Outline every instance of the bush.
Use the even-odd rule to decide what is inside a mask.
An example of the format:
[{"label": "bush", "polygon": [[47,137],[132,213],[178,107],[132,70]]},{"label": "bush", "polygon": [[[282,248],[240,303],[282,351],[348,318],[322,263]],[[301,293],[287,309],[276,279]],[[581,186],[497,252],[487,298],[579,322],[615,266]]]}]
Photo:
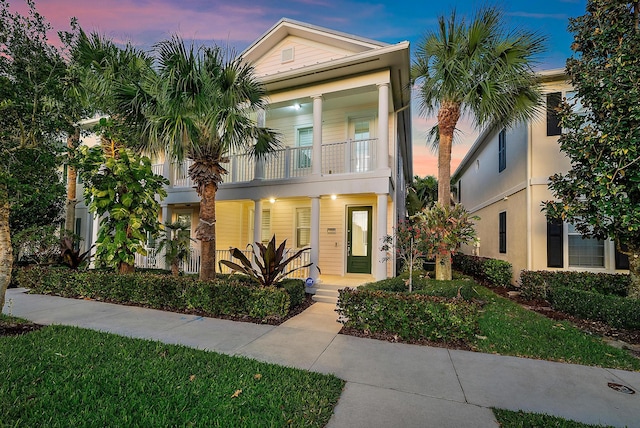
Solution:
[{"label": "bush", "polygon": [[621,274],[614,274],[568,271],[523,271],[521,274],[521,291],[523,296],[527,298],[536,298],[547,299],[550,290],[560,287],[564,287],[579,290],[593,292],[606,295],[613,295],[623,297],[627,297],[630,284],[630,279],[629,275]]},{"label": "bush", "polygon": [[[413,278],[413,293],[450,298],[456,298],[459,292],[463,299],[469,300],[477,296],[472,286],[473,283],[467,279],[444,281],[440,281],[432,280],[419,273],[414,273]],[[408,293],[408,286],[406,282],[408,278],[408,273],[403,273],[400,277],[390,278],[366,284],[358,288],[360,290],[396,292]]]},{"label": "bush", "polygon": [[297,307],[303,303],[305,299],[306,295],[306,289],[304,280],[291,278],[281,280],[277,286],[283,288],[287,293],[289,295],[291,308]]},{"label": "bush", "polygon": [[554,309],[584,318],[602,321],[613,327],[632,329],[640,329],[640,300],[611,295],[607,295],[595,292],[586,291],[564,287],[553,287],[550,293],[550,300]]},{"label": "bush", "polygon": [[481,282],[488,283],[501,287],[508,287],[511,285],[512,273],[512,265],[508,262],[502,260],[466,255],[457,252],[453,257],[453,267],[463,273],[471,276]]},{"label": "bush", "polygon": [[[176,276],[137,273],[123,275],[105,271],[92,271],[80,272],[63,269],[34,268],[18,270],[17,279],[21,287],[30,288],[32,292],[75,298],[84,297],[118,303],[131,303],[153,308],[176,311],[195,310],[211,316],[247,316],[262,320],[283,318],[288,313],[291,299],[287,290],[282,288],[248,286],[234,277],[223,277],[214,281],[200,281],[194,276]],[[291,284],[287,286],[292,290],[300,290],[298,285]]]},{"label": "bush", "polygon": [[417,294],[390,293],[382,291],[362,290],[347,289],[339,290],[338,312],[344,319],[345,326],[373,333],[394,334],[405,340],[427,340],[446,342],[471,339],[477,331],[478,308],[476,304],[460,299],[449,299],[433,296]]}]

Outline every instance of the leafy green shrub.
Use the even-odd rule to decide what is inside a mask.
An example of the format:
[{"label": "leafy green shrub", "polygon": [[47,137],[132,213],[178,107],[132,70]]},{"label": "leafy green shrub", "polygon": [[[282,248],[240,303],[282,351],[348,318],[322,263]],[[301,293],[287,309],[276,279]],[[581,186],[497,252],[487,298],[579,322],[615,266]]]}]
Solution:
[{"label": "leafy green shrub", "polygon": [[511,285],[512,273],[512,267],[510,263],[502,260],[492,259],[487,259],[482,261],[482,271],[485,278],[490,282],[497,286],[504,287],[508,287]]},{"label": "leafy green shrub", "polygon": [[[235,276],[224,276],[214,281],[200,281],[194,276],[177,276],[134,273],[124,275],[106,271],[92,271],[80,272],[63,269],[35,267],[18,271],[19,286],[30,288],[33,292],[74,298],[85,297],[117,303],[131,303],[153,308],[176,311],[195,310],[211,315],[247,316],[263,320],[283,318],[289,312],[291,298],[286,288],[281,288],[248,286]],[[304,294],[304,286],[290,280],[287,288],[294,294],[302,288]]]},{"label": "leafy green shrub", "polygon": [[456,253],[453,257],[453,267],[465,274],[469,275],[482,282],[487,282],[499,287],[508,287],[511,285],[512,273],[512,268],[511,263],[501,260],[479,257]]},{"label": "leafy green shrub", "polygon": [[[435,296],[450,298],[456,298],[460,292],[460,296],[466,300],[469,300],[477,296],[472,287],[472,282],[466,279],[445,281],[446,280],[433,280],[414,272],[413,281],[413,293]],[[358,288],[359,290],[378,291],[395,292],[408,293],[408,287],[406,283],[408,277],[408,273],[403,273],[401,276],[382,280],[366,284]]]},{"label": "leafy green shrub", "polygon": [[347,289],[339,290],[338,312],[344,319],[345,326],[361,330],[376,333],[394,334],[403,339],[410,340],[416,340],[425,339],[445,342],[469,339],[474,335],[477,329],[478,309],[477,304],[460,299],[447,299],[440,297],[416,294],[391,293],[380,291]]},{"label": "leafy green shrub", "polygon": [[629,275],[621,274],[614,274],[568,271],[525,271],[521,272],[521,291],[524,297],[529,298],[539,298],[546,299],[550,291],[558,287],[565,287],[584,291],[588,291],[606,295],[614,295],[622,297],[627,297],[630,284],[630,279]]},{"label": "leafy green shrub", "polygon": [[551,289],[550,296],[551,305],[554,309],[584,318],[602,321],[614,327],[621,328],[636,329],[640,329],[640,300],[612,295],[605,295],[600,293],[581,290],[558,286]]},{"label": "leafy green shrub", "polygon": [[290,304],[291,308],[297,307],[303,303],[305,299],[306,295],[306,290],[304,280],[298,279],[289,278],[281,280],[278,286],[283,288],[286,291],[290,298]]}]

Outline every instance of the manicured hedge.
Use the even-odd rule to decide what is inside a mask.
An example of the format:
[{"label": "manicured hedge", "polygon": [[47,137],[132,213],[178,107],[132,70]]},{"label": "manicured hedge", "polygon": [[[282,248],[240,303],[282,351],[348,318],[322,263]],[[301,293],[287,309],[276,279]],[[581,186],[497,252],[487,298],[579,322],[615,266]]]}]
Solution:
[{"label": "manicured hedge", "polygon": [[626,297],[631,283],[629,275],[621,274],[614,274],[568,271],[525,271],[521,272],[521,285],[520,287],[522,295],[527,298],[536,298],[547,299],[550,290],[562,287],[608,295],[614,295],[622,297]]},{"label": "manicured hedge", "polygon": [[462,340],[467,340],[474,336],[477,330],[478,308],[476,304],[462,299],[452,299],[420,294],[391,293],[382,291],[347,289],[339,290],[338,312],[344,319],[345,326],[373,333],[393,334],[404,340],[427,340],[447,342]]},{"label": "manicured hedge", "polygon": [[278,286],[286,290],[289,295],[292,308],[298,306],[304,302],[306,295],[306,289],[304,280],[300,279],[289,278],[281,280]]},{"label": "manicured hedge", "polygon": [[512,265],[508,262],[501,260],[487,258],[467,255],[459,253],[453,255],[453,265],[454,269],[458,270],[467,275],[469,275],[481,282],[487,282],[496,286],[503,287],[510,287],[512,278]]},{"label": "manicured hedge", "polygon": [[[213,316],[227,315],[232,316],[247,316],[263,320],[281,318],[287,315],[292,301],[301,303],[299,283],[289,282],[282,288],[249,286],[239,277],[222,275],[215,281],[199,281],[196,277],[190,276],[175,277],[166,275],[144,274],[138,273],[122,275],[111,272],[99,271],[74,272],[67,269],[50,269],[36,267],[18,271],[17,276],[18,283],[36,293],[57,295],[65,297],[80,298],[84,297],[118,303],[130,303],[158,309],[175,311],[194,310]],[[290,298],[288,291],[293,293],[294,297]]]},{"label": "manicured hedge", "polygon": [[633,329],[640,329],[640,300],[622,297],[614,295],[607,295],[599,293],[557,286],[551,289],[549,299],[554,309],[584,318],[602,321],[613,327]]},{"label": "manicured hedge", "polygon": [[[472,286],[473,282],[468,279],[445,281],[436,281],[428,278],[418,273],[413,275],[412,289],[414,293],[450,298],[455,298],[460,294],[462,298],[469,300],[477,296]],[[398,292],[408,293],[408,273],[404,273],[399,277],[389,278],[374,282],[358,287],[359,290]]]}]

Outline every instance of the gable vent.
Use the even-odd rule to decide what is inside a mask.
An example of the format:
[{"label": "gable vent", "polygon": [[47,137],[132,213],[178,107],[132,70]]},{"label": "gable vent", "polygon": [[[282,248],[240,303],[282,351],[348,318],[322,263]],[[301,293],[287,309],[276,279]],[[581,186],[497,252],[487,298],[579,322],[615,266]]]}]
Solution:
[{"label": "gable vent", "polygon": [[288,47],[290,48],[283,49],[281,53],[281,62],[284,63],[293,61],[294,57],[294,47]]}]

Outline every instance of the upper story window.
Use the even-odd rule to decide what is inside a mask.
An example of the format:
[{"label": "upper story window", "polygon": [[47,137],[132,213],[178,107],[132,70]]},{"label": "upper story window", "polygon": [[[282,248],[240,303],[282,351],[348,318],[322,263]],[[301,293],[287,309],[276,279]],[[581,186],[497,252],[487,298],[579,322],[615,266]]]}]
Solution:
[{"label": "upper story window", "polygon": [[557,110],[561,103],[562,97],[561,92],[555,92],[547,94],[546,99],[546,108],[547,130],[547,136],[555,136],[561,134],[560,119]]},{"label": "upper story window", "polygon": [[506,167],[506,130],[504,129],[499,132],[498,146],[499,168],[499,172],[502,172]]}]

